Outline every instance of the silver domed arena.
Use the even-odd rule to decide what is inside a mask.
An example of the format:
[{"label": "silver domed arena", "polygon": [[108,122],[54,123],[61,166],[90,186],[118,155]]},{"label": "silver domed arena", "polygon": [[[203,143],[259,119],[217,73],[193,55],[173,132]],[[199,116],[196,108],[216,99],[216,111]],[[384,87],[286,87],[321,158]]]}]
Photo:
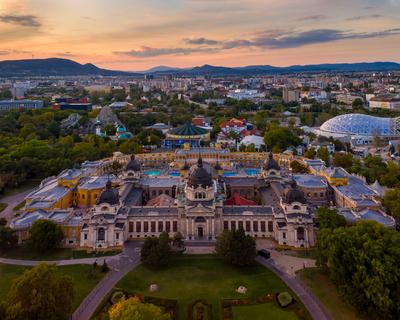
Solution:
[{"label": "silver domed arena", "polygon": [[388,118],[378,117],[362,114],[346,114],[337,116],[325,122],[319,129],[317,133],[323,136],[336,138],[352,136],[358,136],[371,137],[378,136],[384,138],[393,138],[400,137],[400,118]]}]

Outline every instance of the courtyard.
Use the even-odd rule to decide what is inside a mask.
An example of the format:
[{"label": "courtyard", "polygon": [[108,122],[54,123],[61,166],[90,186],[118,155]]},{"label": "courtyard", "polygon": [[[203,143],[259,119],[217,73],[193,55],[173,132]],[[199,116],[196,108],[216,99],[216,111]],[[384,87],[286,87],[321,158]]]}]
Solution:
[{"label": "courtyard", "polygon": [[[178,303],[177,319],[181,320],[188,319],[188,306],[195,301],[201,299],[212,305],[213,319],[222,319],[222,299],[255,299],[261,296],[287,291],[294,295],[286,285],[273,272],[258,264],[243,268],[239,268],[228,265],[211,255],[184,255],[173,260],[168,268],[155,271],[141,265],[130,272],[118,283],[116,287],[132,295],[136,294],[169,299],[176,299]],[[235,319],[244,319],[245,314],[252,315],[252,319],[272,319],[277,320],[298,319],[299,310],[305,320],[310,318],[300,301],[296,298],[297,302],[294,306],[287,309],[280,308],[277,304],[272,302],[254,305],[235,306],[231,308]],[[240,294],[234,290],[243,285],[248,291],[244,294]],[[149,292],[149,286],[154,283],[158,286],[157,292]]]}]

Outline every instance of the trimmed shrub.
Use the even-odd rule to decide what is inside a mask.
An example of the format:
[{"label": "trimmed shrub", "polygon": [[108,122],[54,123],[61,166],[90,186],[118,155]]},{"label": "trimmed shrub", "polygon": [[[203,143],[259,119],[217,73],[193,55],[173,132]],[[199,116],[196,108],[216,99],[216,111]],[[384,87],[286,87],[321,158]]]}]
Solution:
[{"label": "trimmed shrub", "polygon": [[124,296],[124,293],[121,291],[117,291],[113,293],[110,300],[112,304],[118,303]]},{"label": "trimmed shrub", "polygon": [[277,295],[277,300],[280,306],[284,308],[290,305],[293,301],[294,300],[292,296],[287,292],[282,292]]}]

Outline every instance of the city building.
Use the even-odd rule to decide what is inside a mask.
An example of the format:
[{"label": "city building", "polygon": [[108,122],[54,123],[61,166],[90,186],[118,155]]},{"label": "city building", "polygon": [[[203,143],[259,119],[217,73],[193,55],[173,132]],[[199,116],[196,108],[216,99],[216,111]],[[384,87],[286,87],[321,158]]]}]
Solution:
[{"label": "city building", "polygon": [[35,109],[39,109],[43,108],[44,104],[44,102],[40,100],[4,100],[0,101],[0,111],[20,110],[25,109],[25,110],[29,109],[30,110]]},{"label": "city building", "polygon": [[400,110],[400,97],[383,98],[379,97],[374,97],[369,100],[369,107],[372,109],[381,109],[396,110],[396,111]]}]

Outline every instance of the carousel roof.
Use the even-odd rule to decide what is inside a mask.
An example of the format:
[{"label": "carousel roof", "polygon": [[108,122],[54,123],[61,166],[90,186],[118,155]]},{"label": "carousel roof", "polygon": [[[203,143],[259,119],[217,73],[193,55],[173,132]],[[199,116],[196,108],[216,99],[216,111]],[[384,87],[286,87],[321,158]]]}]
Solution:
[{"label": "carousel roof", "polygon": [[203,135],[208,133],[209,132],[205,129],[195,126],[189,121],[182,126],[171,130],[171,134],[175,135],[184,136],[190,136]]}]

